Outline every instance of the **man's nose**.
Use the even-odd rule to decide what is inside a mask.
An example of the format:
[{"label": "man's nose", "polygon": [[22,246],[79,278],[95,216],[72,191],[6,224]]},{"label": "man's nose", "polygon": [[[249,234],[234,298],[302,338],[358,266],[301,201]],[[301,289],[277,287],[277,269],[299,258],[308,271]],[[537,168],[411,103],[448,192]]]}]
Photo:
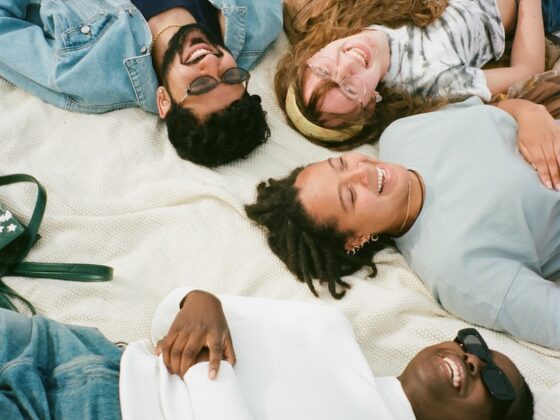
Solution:
[{"label": "man's nose", "polygon": [[212,54],[207,54],[201,61],[198,66],[199,71],[201,76],[211,76],[219,80],[219,59],[216,55]]},{"label": "man's nose", "polygon": [[463,359],[467,367],[468,372],[471,376],[475,377],[479,375],[481,370],[485,364],[480,358],[473,354],[467,353],[463,354]]}]

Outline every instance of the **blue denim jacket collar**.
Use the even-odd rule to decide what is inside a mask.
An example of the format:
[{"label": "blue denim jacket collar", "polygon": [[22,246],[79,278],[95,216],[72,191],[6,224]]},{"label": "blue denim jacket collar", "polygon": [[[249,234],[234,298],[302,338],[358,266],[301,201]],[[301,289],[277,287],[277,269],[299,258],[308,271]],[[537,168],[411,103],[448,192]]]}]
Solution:
[{"label": "blue denim jacket collar", "polygon": [[225,21],[224,40],[225,44],[237,61],[237,65],[248,70],[253,68],[269,46],[276,38],[282,29],[282,12],[283,2],[279,0],[207,0],[215,7],[222,12]]}]

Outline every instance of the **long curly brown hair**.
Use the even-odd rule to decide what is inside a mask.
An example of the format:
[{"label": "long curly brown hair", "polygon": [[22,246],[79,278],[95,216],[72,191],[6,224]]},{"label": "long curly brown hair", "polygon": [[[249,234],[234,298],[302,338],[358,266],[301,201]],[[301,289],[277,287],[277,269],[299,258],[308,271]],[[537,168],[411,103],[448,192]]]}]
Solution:
[{"label": "long curly brown hair", "polygon": [[[394,28],[411,22],[418,26],[426,26],[442,15],[447,5],[447,0],[326,0],[322,1],[310,0],[294,15],[285,15],[285,24],[288,35],[293,45],[291,50],[278,62],[275,78],[275,90],[280,107],[285,111],[285,102],[288,89],[291,84],[294,88],[297,105],[307,119],[319,125],[325,116],[319,109],[322,94],[334,86],[333,82],[321,82],[307,105],[304,102],[302,89],[307,71],[307,60],[314,54],[332,41],[353,35],[372,24],[380,24]],[[342,143],[330,143],[310,139],[311,141],[335,150],[346,150],[367,142],[374,142],[378,140],[381,133],[391,122],[403,117],[433,110],[453,100],[458,100],[463,98],[428,98],[418,95],[413,95],[403,90],[387,87],[382,82],[377,87],[384,100],[375,107],[374,115],[343,116],[350,124],[363,123],[364,127],[357,135]]]}]

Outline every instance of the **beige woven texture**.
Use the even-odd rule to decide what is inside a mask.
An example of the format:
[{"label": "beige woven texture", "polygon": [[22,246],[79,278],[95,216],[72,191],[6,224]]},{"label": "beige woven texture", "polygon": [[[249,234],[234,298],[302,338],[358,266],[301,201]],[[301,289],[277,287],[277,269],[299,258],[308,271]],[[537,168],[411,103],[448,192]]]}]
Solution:
[{"label": "beige woven texture", "polygon": [[[101,115],[85,115],[63,111],[47,104],[0,79],[0,106],[1,132],[0,174],[29,173],[38,178],[48,190],[48,205],[41,231],[42,238],[26,259],[30,261],[98,263],[114,266],[115,276],[112,282],[88,284],[39,279],[5,278],[9,284],[35,304],[39,313],[63,322],[97,327],[111,339],[129,341],[147,336],[153,311],[162,297],[176,287],[185,285],[221,293],[310,301],[337,306],[352,320],[356,335],[374,373],[378,375],[398,374],[413,355],[427,345],[453,338],[457,330],[468,325],[440,308],[395,249],[389,249],[376,256],[380,274],[374,279],[365,278],[368,273],[365,269],[346,279],[354,286],[343,300],[335,301],[320,287],[321,299],[314,298],[304,284],[297,282],[268,248],[263,232],[246,218],[242,205],[253,200],[256,183],[267,178],[285,175],[294,167],[330,156],[330,152],[306,141],[288,126],[276,102],[273,91],[273,77],[276,62],[288,45],[283,35],[252,74],[250,92],[261,94],[273,135],[269,141],[247,159],[210,171],[180,159],[167,139],[165,125],[155,117],[135,108]],[[505,335],[481,329],[491,346],[508,354],[518,365],[536,392],[542,410],[537,418],[548,419],[560,411],[560,386],[551,392],[553,386],[560,383],[560,353],[520,342]],[[2,187],[0,199],[26,220],[34,203],[35,193],[32,186]],[[362,146],[364,152],[375,153],[374,147]]]}]

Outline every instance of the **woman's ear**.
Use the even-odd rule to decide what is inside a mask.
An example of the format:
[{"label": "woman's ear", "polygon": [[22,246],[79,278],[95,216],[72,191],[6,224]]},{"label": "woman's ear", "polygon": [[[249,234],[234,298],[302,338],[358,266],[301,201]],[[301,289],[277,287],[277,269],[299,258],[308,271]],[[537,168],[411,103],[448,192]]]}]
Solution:
[{"label": "woman's ear", "polygon": [[345,249],[346,251],[350,251],[355,248],[359,246],[368,240],[369,236],[365,235],[354,235],[349,237],[348,237],[345,243]]},{"label": "woman's ear", "polygon": [[172,104],[171,98],[168,92],[163,86],[159,86],[157,90],[156,97],[157,105],[160,118],[165,119],[171,108]]},{"label": "woman's ear", "polygon": [[367,105],[364,109],[364,115],[369,118],[373,116],[378,102],[377,101],[378,96],[379,98],[377,91],[374,92],[376,93],[372,97]]}]

